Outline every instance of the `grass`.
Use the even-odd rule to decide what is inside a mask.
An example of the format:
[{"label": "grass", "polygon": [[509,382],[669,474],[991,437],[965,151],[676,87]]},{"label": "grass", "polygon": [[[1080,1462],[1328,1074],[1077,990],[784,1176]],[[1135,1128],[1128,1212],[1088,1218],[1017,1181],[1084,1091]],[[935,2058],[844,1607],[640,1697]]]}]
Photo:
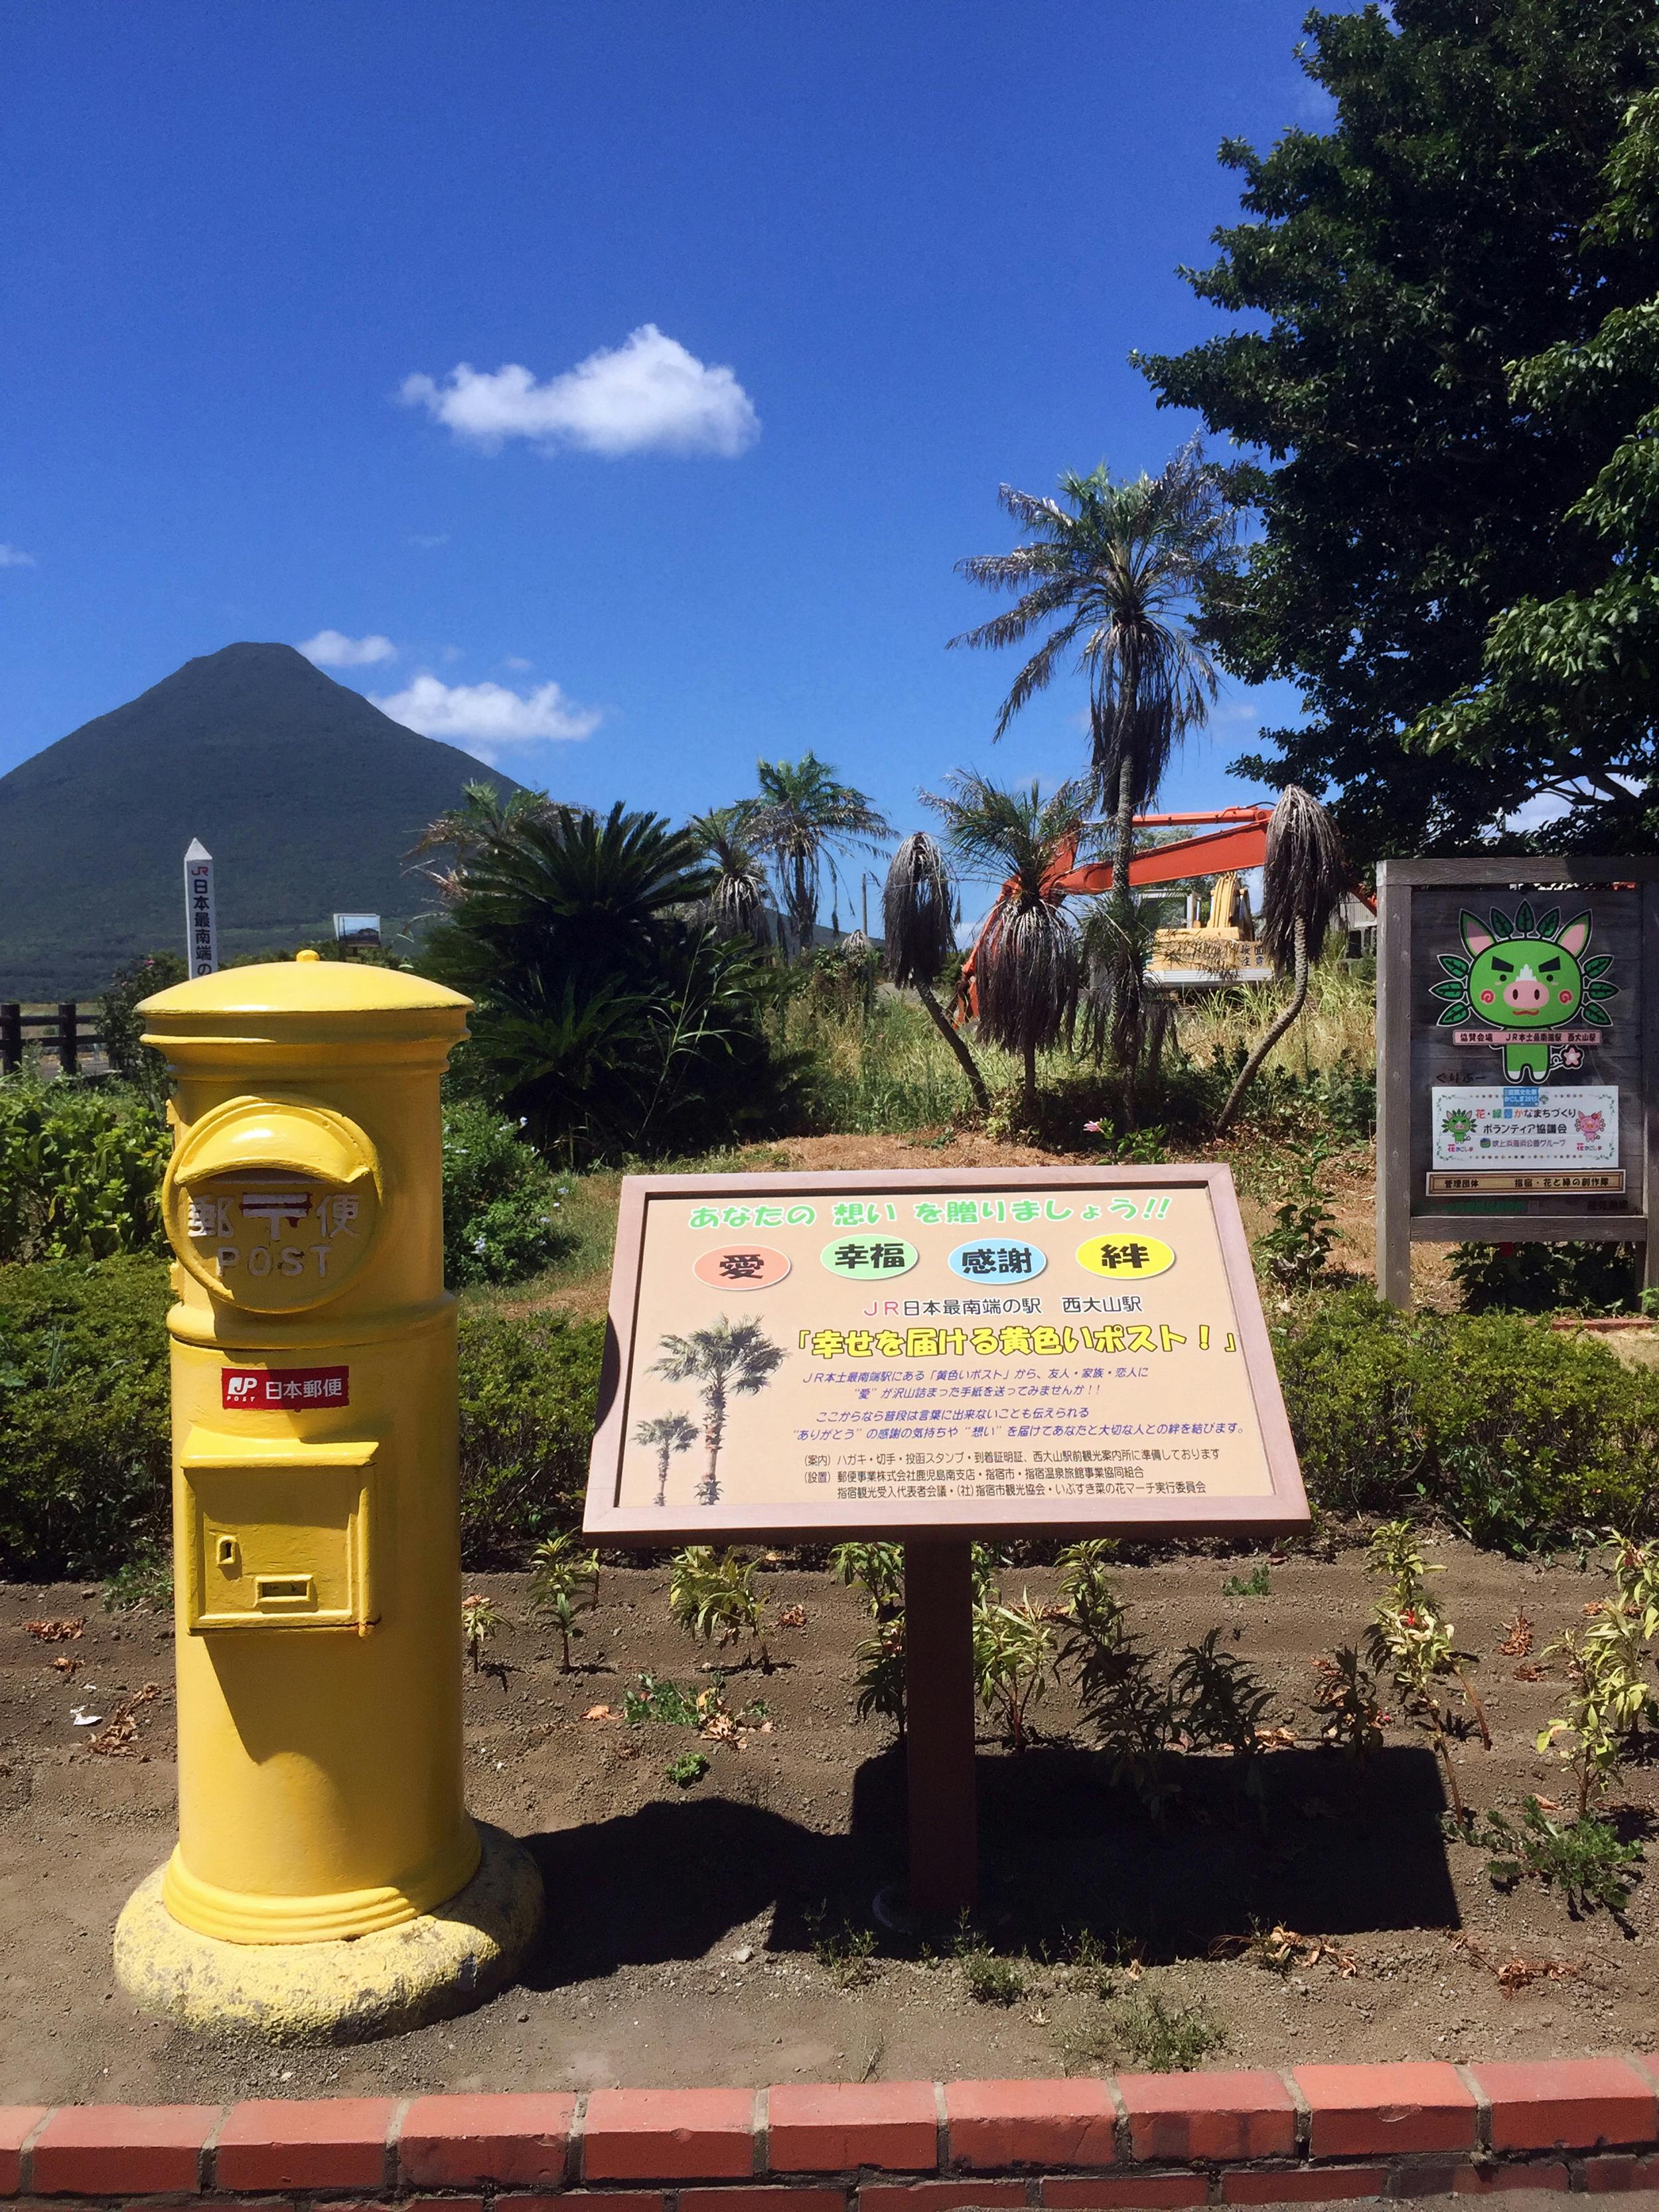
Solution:
[{"label": "grass", "polygon": [[1169,2002],[1157,1991],[1140,1991],[1115,2009],[1110,2024],[1120,2048],[1147,2071],[1172,2071],[1193,2069],[1225,2044],[1226,2032],[1201,2001],[1189,2005]]},{"label": "grass", "polygon": [[1023,1974],[1012,1961],[998,1956],[987,1948],[977,1948],[963,1950],[958,1955],[967,1993],[975,2002],[1010,2007],[1025,1994],[1026,1984]]}]

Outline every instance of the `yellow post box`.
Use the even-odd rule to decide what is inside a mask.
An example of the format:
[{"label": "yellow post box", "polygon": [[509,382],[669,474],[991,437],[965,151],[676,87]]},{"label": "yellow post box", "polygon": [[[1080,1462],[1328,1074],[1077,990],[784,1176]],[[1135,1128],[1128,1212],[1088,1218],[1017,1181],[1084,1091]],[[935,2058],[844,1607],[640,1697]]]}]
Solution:
[{"label": "yellow post box", "polygon": [[179,1299],[171,1311],[179,1837],[170,1862],[129,1900],[116,1932],[117,1976],[142,2003],[201,2026],[251,2025],[284,2036],[379,2033],[462,2008],[507,1978],[539,1920],[542,1891],[533,1861],[506,1836],[475,1827],[462,1802],[455,1303],[443,1288],[439,1079],[469,1002],[408,974],[301,956],[196,979],[145,1001],[146,1041],[165,1053],[174,1075],[175,1146],[161,1197]]}]

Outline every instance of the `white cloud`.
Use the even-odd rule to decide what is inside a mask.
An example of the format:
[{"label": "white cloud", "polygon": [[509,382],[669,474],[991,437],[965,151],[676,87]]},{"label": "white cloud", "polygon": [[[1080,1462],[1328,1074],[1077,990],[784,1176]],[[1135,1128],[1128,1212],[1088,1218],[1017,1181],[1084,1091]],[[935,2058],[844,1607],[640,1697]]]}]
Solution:
[{"label": "white cloud", "polygon": [[375,698],[374,703],[392,719],[427,736],[456,742],[486,762],[498,763],[502,753],[514,746],[542,741],[580,739],[589,735],[603,719],[598,710],[584,708],[567,697],[558,683],[548,681],[525,695],[492,682],[450,686],[431,674],[422,674],[398,694]]},{"label": "white cloud", "polygon": [[347,667],[371,665],[395,659],[397,649],[388,638],[374,633],[355,640],[335,629],[324,629],[296,648],[319,667]]},{"label": "white cloud", "polygon": [[609,457],[649,451],[738,456],[754,442],[761,428],[753,404],[729,367],[706,365],[651,323],[636,328],[620,347],[594,352],[574,367],[539,385],[528,368],[509,363],[490,374],[459,363],[441,386],[423,374],[408,376],[398,396],[407,404],[422,405],[460,440],[495,453],[509,438],[522,437],[549,449],[564,446]]},{"label": "white cloud", "polygon": [[37,565],[36,557],[21,549],[7,544],[0,544],[0,568],[15,568],[33,567]]},{"label": "white cloud", "polygon": [[503,665],[510,671],[521,673],[529,672],[534,664],[531,660],[521,656],[509,655],[505,658]]}]

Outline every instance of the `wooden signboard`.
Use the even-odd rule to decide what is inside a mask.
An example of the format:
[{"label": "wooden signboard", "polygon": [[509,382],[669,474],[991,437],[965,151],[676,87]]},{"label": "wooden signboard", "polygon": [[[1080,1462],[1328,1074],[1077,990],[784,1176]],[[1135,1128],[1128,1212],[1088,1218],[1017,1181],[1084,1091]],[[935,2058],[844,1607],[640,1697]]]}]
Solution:
[{"label": "wooden signboard", "polygon": [[971,1540],[1115,1530],[1140,1536],[1220,1530],[1268,1534],[1300,1529],[1310,1518],[1230,1171],[1221,1165],[629,1177],[623,1181],[606,1352],[583,1526],[599,1542],[633,1547],[884,1537],[903,1542],[910,1911],[948,1919],[973,1905],[976,1881]]},{"label": "wooden signboard", "polygon": [[1409,1304],[1411,1242],[1630,1241],[1645,1245],[1649,1282],[1656,1260],[1647,1218],[1659,1098],[1651,1065],[1659,1041],[1651,994],[1659,986],[1659,860],[1528,859],[1381,862],[1378,870],[1378,1285],[1387,1298]]},{"label": "wooden signboard", "polygon": [[1229,1170],[1222,1166],[631,1177],[623,1182],[611,1314],[612,1344],[592,1453],[585,1528],[611,1544],[1121,1528],[1147,1535],[1197,1528],[1282,1531],[1304,1524],[1308,1514]]}]

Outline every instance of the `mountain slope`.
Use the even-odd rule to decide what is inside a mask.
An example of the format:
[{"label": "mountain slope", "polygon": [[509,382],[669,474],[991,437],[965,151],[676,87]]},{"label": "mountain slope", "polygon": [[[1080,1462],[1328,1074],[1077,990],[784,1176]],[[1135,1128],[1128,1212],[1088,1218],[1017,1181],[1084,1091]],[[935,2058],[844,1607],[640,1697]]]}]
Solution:
[{"label": "mountain slope", "polygon": [[91,998],[121,960],[167,945],[184,951],[183,854],[195,836],[214,854],[221,958],[328,932],[333,910],[369,910],[404,921],[426,904],[420,879],[404,872],[404,856],[424,824],[459,800],[465,781],[484,777],[506,796],[517,785],[462,751],[407,730],[283,644],[238,643],[191,662],[135,700],[84,726],[0,777],[0,999]]}]

